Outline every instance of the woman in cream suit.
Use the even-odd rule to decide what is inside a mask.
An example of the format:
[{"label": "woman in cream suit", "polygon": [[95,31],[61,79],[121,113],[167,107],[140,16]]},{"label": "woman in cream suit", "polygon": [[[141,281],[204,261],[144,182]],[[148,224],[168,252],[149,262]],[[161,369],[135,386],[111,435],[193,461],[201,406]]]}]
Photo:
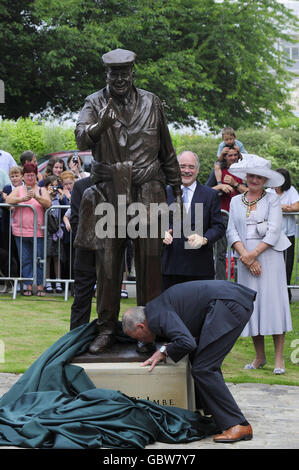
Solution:
[{"label": "woman in cream suit", "polygon": [[252,289],[257,291],[253,313],[241,336],[252,336],[256,354],[254,361],[246,365],[245,369],[256,369],[266,364],[266,358],[264,346],[264,335],[273,335],[275,354],[275,361],[274,374],[285,374],[283,353],[285,333],[292,329],[283,252],[291,244],[282,231],[282,213],[279,197],[275,194],[266,192],[264,187],[276,187],[283,184],[284,177],[271,169],[271,162],[255,155],[247,155],[243,160],[231,166],[230,173],[247,181],[248,191],[241,195],[235,196],[231,202],[227,234],[228,242],[236,251],[238,259],[238,282]]}]

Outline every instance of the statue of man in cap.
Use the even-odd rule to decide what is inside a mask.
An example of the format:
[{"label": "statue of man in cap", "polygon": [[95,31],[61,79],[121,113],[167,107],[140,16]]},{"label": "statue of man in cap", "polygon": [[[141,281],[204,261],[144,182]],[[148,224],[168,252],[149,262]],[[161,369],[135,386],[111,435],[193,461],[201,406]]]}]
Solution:
[{"label": "statue of man in cap", "polygon": [[[96,249],[97,288],[97,336],[90,346],[89,351],[96,354],[114,344],[120,306],[120,298],[126,238],[118,232],[119,221],[123,214],[116,214],[116,236],[98,238],[95,233],[95,226],[98,219],[95,213],[95,207],[101,202],[109,202],[117,209],[118,196],[123,196],[125,203],[124,212],[131,202],[142,203],[147,209],[148,218],[150,204],[166,202],[165,188],[167,184],[172,186],[175,200],[181,203],[181,182],[180,169],[172,143],[161,103],[158,97],[133,85],[135,52],[116,48],[102,56],[106,72],[106,87],[87,97],[76,126],[75,135],[79,150],[91,149],[94,159],[91,171],[91,178],[94,186],[85,191],[80,208],[79,226],[74,246]],[[147,238],[138,237],[133,240],[136,276],[137,305],[144,305],[161,293],[161,261],[162,237],[150,238],[149,233]],[[126,225],[129,219],[126,215]]]}]

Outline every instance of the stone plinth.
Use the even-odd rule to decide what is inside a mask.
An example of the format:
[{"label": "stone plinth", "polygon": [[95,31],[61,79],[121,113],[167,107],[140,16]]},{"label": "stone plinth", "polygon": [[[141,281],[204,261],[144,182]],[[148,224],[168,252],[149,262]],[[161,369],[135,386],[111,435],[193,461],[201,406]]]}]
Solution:
[{"label": "stone plinth", "polygon": [[97,388],[111,389],[119,391],[132,398],[149,400],[161,405],[174,406],[191,410],[195,410],[194,384],[190,371],[189,360],[186,358],[175,364],[170,358],[167,358],[167,364],[160,363],[149,373],[149,367],[141,367],[141,363],[151,356],[151,354],[142,354],[136,353],[136,344],[125,344],[117,343],[108,351],[95,356],[87,353],[73,359],[72,363],[82,367]]}]

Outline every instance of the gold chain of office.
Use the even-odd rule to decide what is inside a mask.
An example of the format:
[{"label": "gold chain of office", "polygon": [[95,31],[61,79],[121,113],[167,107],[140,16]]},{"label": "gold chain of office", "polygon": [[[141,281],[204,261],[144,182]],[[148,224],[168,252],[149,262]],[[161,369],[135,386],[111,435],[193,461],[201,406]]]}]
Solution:
[{"label": "gold chain of office", "polygon": [[253,201],[249,202],[246,198],[248,191],[245,192],[242,196],[242,202],[247,206],[246,217],[249,217],[250,215],[251,207],[253,206],[266,195],[266,191],[263,189],[261,196]]}]

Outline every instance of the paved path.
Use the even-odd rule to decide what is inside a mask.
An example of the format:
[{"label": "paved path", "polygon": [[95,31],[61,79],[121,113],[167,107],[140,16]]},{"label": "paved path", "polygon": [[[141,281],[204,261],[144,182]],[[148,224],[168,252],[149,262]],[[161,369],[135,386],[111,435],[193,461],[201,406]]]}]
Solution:
[{"label": "paved path", "polygon": [[[231,391],[244,414],[253,427],[254,437],[251,441],[244,441],[232,444],[216,444],[211,437],[189,444],[185,444],[169,445],[157,442],[146,447],[148,449],[219,449],[223,448],[230,449],[299,449],[299,387],[294,386],[257,384],[229,384]],[[20,375],[0,373],[0,397],[19,379]]]}]

